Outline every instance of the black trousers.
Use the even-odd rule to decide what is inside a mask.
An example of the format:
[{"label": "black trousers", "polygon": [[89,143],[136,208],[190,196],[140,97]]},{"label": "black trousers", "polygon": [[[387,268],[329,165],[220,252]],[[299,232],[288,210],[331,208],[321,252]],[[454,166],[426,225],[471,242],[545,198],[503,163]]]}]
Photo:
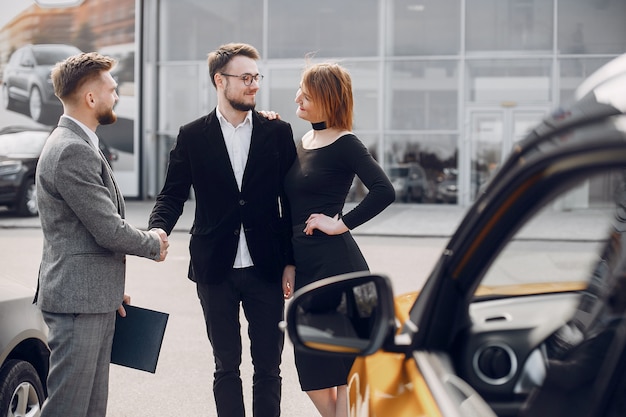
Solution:
[{"label": "black trousers", "polygon": [[232,270],[227,278],[221,284],[197,284],[197,292],[203,309],[208,336],[212,346],[215,362],[213,390],[219,417],[241,417],[245,416],[240,369],[242,350],[240,322],[240,305],[242,306],[248,325],[248,335],[250,339],[251,356],[254,370],[253,379],[253,417],[278,417],[280,413],[281,385],[280,366],[285,334],[279,329],[279,322],[283,319],[284,303],[281,281],[273,282],[263,279],[255,267]]}]

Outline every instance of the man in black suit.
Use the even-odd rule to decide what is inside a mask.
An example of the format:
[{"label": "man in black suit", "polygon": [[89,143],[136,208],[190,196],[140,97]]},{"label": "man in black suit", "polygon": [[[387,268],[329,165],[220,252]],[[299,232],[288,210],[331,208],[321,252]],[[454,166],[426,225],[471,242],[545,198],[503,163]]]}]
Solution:
[{"label": "man in black suit", "polygon": [[225,44],[209,54],[208,61],[210,76],[217,91],[217,107],[209,114],[181,127],[174,147],[171,152],[165,184],[157,199],[149,220],[149,229],[162,229],[169,234],[182,213],[184,204],[193,186],[196,202],[195,220],[191,231],[189,278],[196,283],[215,360],[215,371],[213,388],[218,414],[223,417],[244,416],[243,392],[239,369],[242,352],[238,306],[242,305],[248,324],[254,373],[253,380],[253,413],[255,417],[280,415],[281,378],[279,370],[284,339],[279,323],[283,317],[284,303],[282,283],[295,275],[290,244],[291,229],[290,212],[283,190],[283,178],[296,156],[292,130],[288,123],[278,120],[268,120],[255,111],[255,97],[263,76],[259,74],[257,63],[259,55],[255,48],[246,44]]}]

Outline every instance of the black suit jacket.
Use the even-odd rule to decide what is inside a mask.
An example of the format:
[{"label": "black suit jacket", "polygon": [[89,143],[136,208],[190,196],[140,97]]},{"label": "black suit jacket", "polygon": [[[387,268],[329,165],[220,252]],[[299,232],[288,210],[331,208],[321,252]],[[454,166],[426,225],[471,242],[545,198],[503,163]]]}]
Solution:
[{"label": "black suit jacket", "polygon": [[149,228],[161,228],[169,234],[182,213],[184,204],[193,186],[196,202],[195,219],[191,230],[189,279],[204,283],[219,283],[233,266],[242,223],[249,249],[254,264],[268,280],[281,280],[284,266],[293,263],[290,240],[291,236],[290,210],[283,189],[284,177],[296,157],[296,152],[291,125],[281,120],[267,120],[254,111],[252,116],[253,126],[249,154],[243,177],[241,192],[238,187],[229,158],[218,118],[215,111],[181,127],[174,147],[171,151],[165,184],[157,198],[149,220]]}]

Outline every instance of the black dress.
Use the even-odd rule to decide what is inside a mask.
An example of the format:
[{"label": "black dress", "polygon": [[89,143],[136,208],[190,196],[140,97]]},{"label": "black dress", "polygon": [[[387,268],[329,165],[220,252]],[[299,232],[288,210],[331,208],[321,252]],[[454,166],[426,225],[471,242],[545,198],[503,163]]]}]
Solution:
[{"label": "black dress", "polygon": [[[325,147],[308,150],[299,143],[297,147],[298,156],[285,178],[285,190],[288,197],[294,226],[292,241],[296,269],[295,290],[323,278],[345,273],[368,270],[368,265],[349,231],[340,235],[330,236],[316,229],[312,235],[304,235],[305,222],[311,213],[321,213],[332,217],[339,213],[348,229],[352,229],[364,223],[378,214],[394,200],[395,193],[389,180],[367,149],[354,134],[346,134]],[[321,389],[345,384],[353,360],[305,353],[295,351],[296,365],[301,386],[304,391]],[[341,213],[355,173],[369,191],[364,200],[346,214]]]}]

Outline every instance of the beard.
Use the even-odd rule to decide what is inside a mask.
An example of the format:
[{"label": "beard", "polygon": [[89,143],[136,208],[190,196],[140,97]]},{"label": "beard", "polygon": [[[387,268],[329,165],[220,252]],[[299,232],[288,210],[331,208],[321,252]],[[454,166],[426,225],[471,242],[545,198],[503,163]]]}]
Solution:
[{"label": "beard", "polygon": [[256,104],[253,96],[252,103],[248,103],[228,96],[230,92],[228,86],[227,86],[225,90],[225,97],[231,107],[236,110],[246,112],[250,110],[254,110]]},{"label": "beard", "polygon": [[246,103],[242,101],[227,98],[228,101],[231,107],[239,111],[244,111],[246,112],[255,108],[255,103]]},{"label": "beard", "polygon": [[115,113],[112,108],[101,112],[97,114],[97,119],[99,124],[102,125],[107,125],[115,123],[117,119],[117,115]]}]

